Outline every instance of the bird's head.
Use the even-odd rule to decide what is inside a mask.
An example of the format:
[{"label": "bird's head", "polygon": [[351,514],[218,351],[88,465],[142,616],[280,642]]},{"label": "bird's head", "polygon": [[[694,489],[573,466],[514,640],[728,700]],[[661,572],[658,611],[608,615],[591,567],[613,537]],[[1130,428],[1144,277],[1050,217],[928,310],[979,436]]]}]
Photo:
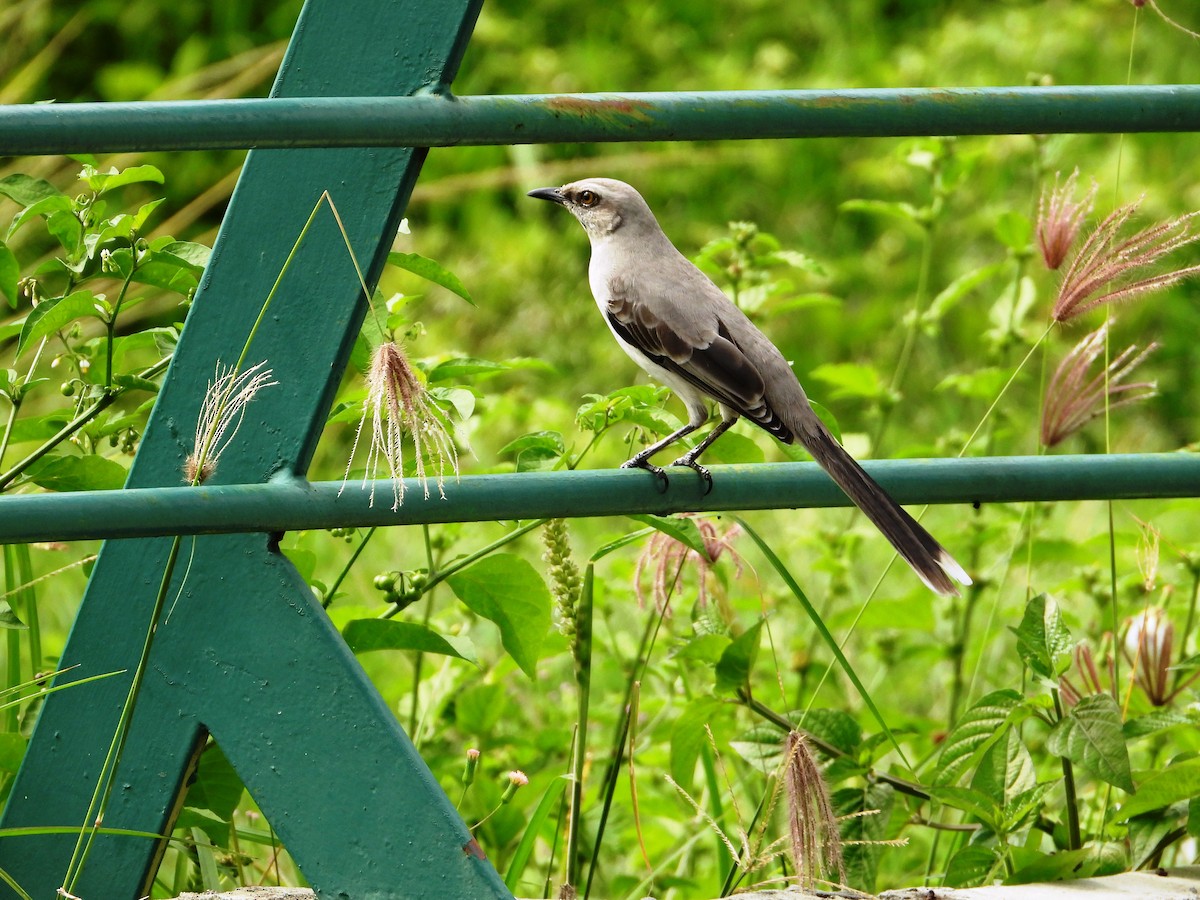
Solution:
[{"label": "bird's head", "polygon": [[528,196],[560,204],[575,215],[591,239],[602,239],[623,228],[627,230],[639,230],[644,227],[652,227],[657,230],[657,224],[646,202],[634,188],[624,182],[607,178],[587,178],[555,188],[541,188],[528,192]]}]

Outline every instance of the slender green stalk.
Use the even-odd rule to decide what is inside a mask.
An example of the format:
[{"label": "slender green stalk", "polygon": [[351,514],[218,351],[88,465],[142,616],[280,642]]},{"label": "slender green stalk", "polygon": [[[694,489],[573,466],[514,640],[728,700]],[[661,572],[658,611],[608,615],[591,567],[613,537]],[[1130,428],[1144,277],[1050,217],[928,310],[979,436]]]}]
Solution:
[{"label": "slender green stalk", "polygon": [[113,357],[116,321],[134,274],[137,270],[137,250],[131,243],[131,264],[129,273],[124,279],[112,312],[106,323],[106,368],[104,384],[106,391],[111,390],[113,374]]},{"label": "slender green stalk", "polygon": [[[1066,808],[1068,831],[1068,849],[1076,850],[1082,847],[1077,795],[1071,760],[1066,756],[1061,756],[1061,760],[1066,798]],[[1052,689],[1051,694],[1055,709],[1057,720],[1061,721],[1063,717],[1063,710],[1058,689]]]},{"label": "slender green stalk", "polygon": [[566,884],[578,886],[580,865],[579,842],[582,820],[582,806],[585,762],[587,757],[588,722],[591,679],[593,595],[594,585],[594,562],[589,562],[585,570],[583,582],[576,607],[575,630],[572,639],[575,678],[578,691],[575,735],[573,753],[566,855]]},{"label": "slender green stalk", "polygon": [[119,720],[107,753],[69,864],[63,880],[63,889],[69,893],[74,893],[100,828],[115,780],[116,770],[129,734],[129,728],[140,694],[159,621],[163,611],[182,542],[181,536],[176,536],[172,542],[152,610],[141,652]]},{"label": "slender green stalk", "polygon": [[338,589],[348,575],[351,569],[377,530],[377,526],[372,526],[365,535],[322,599],[322,607],[328,609],[336,595]]},{"label": "slender green stalk", "polygon": [[[21,634],[15,627],[6,630],[6,641],[7,659],[4,689],[6,693],[17,689],[22,682],[21,673]],[[28,580],[18,573],[18,562],[16,556],[17,545],[4,545],[4,572],[6,592],[25,594],[16,587]],[[13,704],[4,713],[4,732],[15,733],[19,725],[19,707]]]}]

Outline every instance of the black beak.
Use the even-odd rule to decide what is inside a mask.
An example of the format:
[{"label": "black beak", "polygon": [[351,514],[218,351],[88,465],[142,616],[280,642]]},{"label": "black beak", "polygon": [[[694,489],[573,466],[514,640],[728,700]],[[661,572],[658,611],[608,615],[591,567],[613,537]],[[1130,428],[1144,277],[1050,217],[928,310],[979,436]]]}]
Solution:
[{"label": "black beak", "polygon": [[566,204],[566,198],[559,188],[549,187],[530,190],[526,196],[549,201],[562,205]]}]

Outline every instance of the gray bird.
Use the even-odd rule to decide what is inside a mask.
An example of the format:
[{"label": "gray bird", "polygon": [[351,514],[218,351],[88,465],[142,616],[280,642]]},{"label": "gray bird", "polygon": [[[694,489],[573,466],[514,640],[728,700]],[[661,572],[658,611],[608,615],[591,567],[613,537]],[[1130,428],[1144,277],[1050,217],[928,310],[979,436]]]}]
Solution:
[{"label": "gray bird", "polygon": [[608,178],[588,178],[556,188],[539,188],[527,195],[562,205],[578,219],[591,241],[589,283],[596,302],[618,344],[650,376],[671,388],[687,406],[688,424],[638,453],[622,466],[648,469],[666,483],[664,470],[648,461],[652,455],[701,427],[709,418],[708,400],[717,402],[723,419],[701,442],[670,465],[695,469],[711,489],[711,474],[697,462],[700,455],[742,416],[788,444],[798,440],[888,540],[929,588],[941,594],[958,594],[953,580],[968,586],[972,580],[942,546],[904,510],[857,464],[816,415],[793,371],[779,350],[710,279],[684,257],[665,235],[642,196],[630,185]]}]

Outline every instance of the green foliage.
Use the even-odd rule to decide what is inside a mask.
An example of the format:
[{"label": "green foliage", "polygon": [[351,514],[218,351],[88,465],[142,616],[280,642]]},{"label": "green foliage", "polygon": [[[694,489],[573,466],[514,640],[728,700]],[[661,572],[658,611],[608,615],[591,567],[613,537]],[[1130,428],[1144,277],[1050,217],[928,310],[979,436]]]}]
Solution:
[{"label": "green foliage", "polygon": [[[867,603],[890,554],[878,539],[836,510],[755,514],[751,542],[714,520],[642,517],[570,524],[596,610],[585,629],[553,634],[548,568],[526,522],[289,535],[284,544],[514,892],[534,896],[561,877],[569,821],[574,870],[596,858],[591,896],[706,896],[777,873],[787,827],[778,768],[786,729],[803,729],[820,756],[846,845],[847,882],[858,888],[1029,882],[1190,861],[1182,837],[1200,835],[1195,733],[1195,510],[1184,501],[1115,506],[1111,581],[1107,523],[1088,506],[931,510],[925,521],[977,579],[963,598],[933,601],[897,570]],[[583,237],[522,201],[524,188],[593,173],[623,177],[642,188],[669,233],[777,341],[829,423],[857,455],[1029,454],[1036,446],[1043,385],[1077,334],[1042,334],[1060,275],[1042,270],[1036,247],[1037,197],[1058,170],[1101,182],[1097,212],[1144,192],[1151,222],[1197,207],[1193,166],[1175,135],[978,138],[479,148],[432,152],[352,364],[362,374],[380,341],[404,340],[420,379],[457,433],[465,473],[609,467],[680,424],[679,407],[614,349],[588,295]],[[240,155],[201,153],[141,159],[16,161],[0,172],[0,490],[119,487],[202,269]],[[580,4],[488,0],[454,89],[460,93],[990,84],[1121,82],[1127,70],[1132,6],[1117,3],[883,4]],[[299,2],[165,6],[157,0],[46,9],[20,20],[0,68],[4,101],[263,94]],[[1168,298],[1122,307],[1113,322],[1115,338],[1164,344],[1145,370],[1160,395],[1076,436],[1074,450],[1176,450],[1196,441],[1197,289],[1185,283]],[[154,895],[274,878],[300,880],[225,760],[207,750]],[[12,685],[52,666],[82,586],[73,569],[21,592],[26,582],[60,568],[58,550],[25,548],[31,566],[5,556],[4,627]],[[1194,45],[1145,8],[1140,11],[1133,77],[1140,82],[1200,82]],[[1161,604],[1178,630],[1157,695],[1122,647],[1128,617]],[[366,390],[353,372],[335,402],[313,477],[341,478]],[[805,458],[743,424],[711,448],[718,463]],[[38,700],[26,696],[0,734],[0,775],[8,785]],[[1135,516],[1163,532],[1157,580],[1150,579]],[[674,614],[637,602],[657,578]],[[466,747],[482,749],[477,779],[460,781]],[[506,771],[528,770],[533,783],[507,796]],[[732,853],[697,810],[717,823],[736,846]],[[695,803],[684,802],[661,776],[667,771]],[[1195,28],[1183,6],[1168,12]]]}]

